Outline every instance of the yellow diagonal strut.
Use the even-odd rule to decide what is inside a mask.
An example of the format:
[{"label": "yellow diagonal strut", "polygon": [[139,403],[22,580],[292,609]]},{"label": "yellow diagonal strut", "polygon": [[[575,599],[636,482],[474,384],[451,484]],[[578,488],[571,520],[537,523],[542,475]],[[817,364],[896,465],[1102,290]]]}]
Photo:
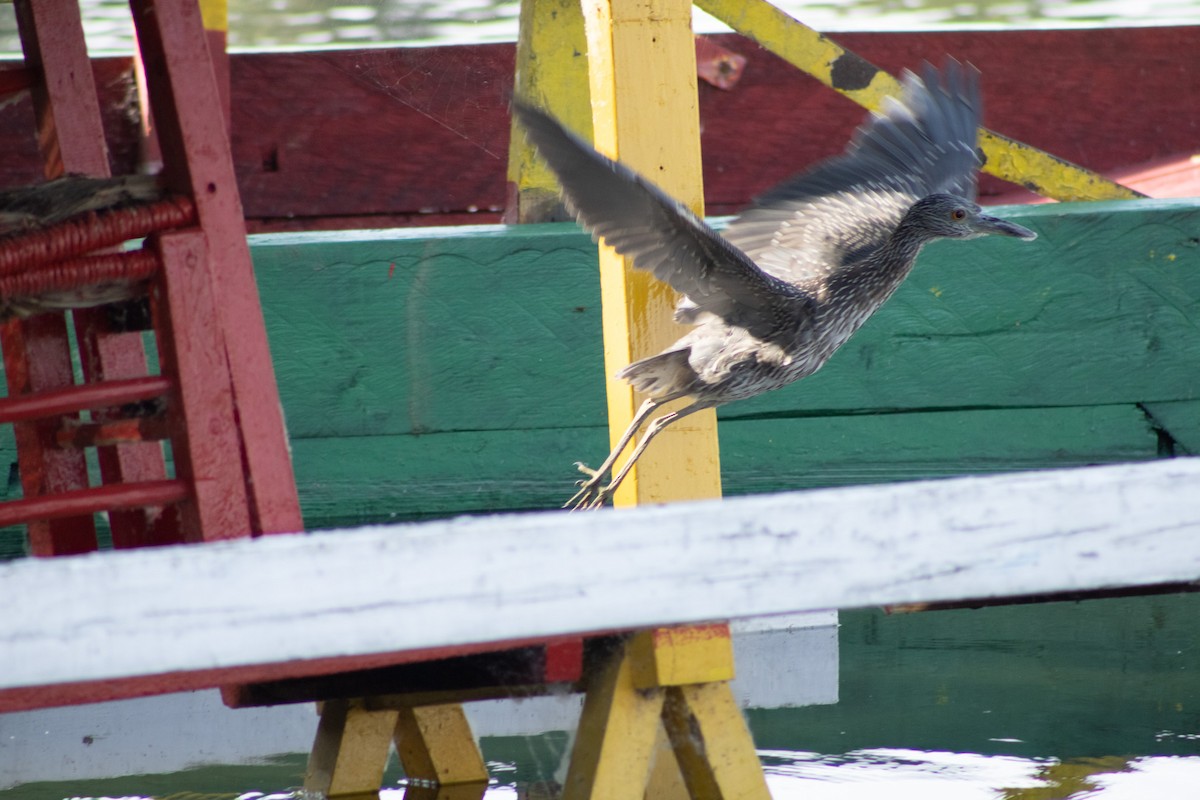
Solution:
[{"label": "yellow diagonal strut", "polygon": [[[895,78],[763,0],[696,0],[697,6],[821,82],[870,110],[878,110],[886,96],[900,96],[901,86]],[[1055,156],[985,129],[980,130],[980,144],[986,159],[984,171],[997,177],[1023,186],[1046,197],[1063,201],[1133,199],[1144,196],[1138,192]]]}]

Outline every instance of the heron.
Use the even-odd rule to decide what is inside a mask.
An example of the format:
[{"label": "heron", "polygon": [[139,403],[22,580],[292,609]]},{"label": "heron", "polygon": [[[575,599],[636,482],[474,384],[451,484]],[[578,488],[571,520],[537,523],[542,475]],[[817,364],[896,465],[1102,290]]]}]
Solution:
[{"label": "heron", "polygon": [[[1034,240],[1036,232],[986,213],[975,203],[977,172],[983,162],[976,144],[982,113],[979,72],[950,58],[940,70],[927,62],[919,73],[905,71],[899,97],[889,97],[856,131],[844,151],[768,191],[718,233],[689,208],[628,167],[601,154],[546,113],[518,98],[512,109],[529,140],[557,177],[565,206],[585,230],[680,294],[673,318],[691,329],[663,351],[631,363],[616,374],[645,397],[626,430],[598,469],[575,464],[586,477],[564,508],[599,508],[612,496],[653,439],[666,427],[698,411],[757,396],[814,374],[902,284],[925,245],[939,239],[968,240],[992,234]],[[690,403],[654,417],[618,471],[615,463],[657,408],[684,397]]]}]

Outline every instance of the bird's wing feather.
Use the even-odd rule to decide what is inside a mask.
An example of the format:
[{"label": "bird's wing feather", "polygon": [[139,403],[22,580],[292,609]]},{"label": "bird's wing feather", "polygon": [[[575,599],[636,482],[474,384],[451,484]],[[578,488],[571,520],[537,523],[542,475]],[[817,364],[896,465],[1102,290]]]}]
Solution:
[{"label": "bird's wing feather", "polygon": [[810,310],[811,298],[806,292],[763,271],[683,205],[627,167],[600,154],[544,112],[516,100],[512,108],[531,142],[557,175],[567,205],[583,227],[632,261],[635,267],[650,272],[688,298],[699,310],[710,312],[761,337],[770,338],[782,328],[795,328]]},{"label": "bird's wing feather", "polygon": [[931,193],[945,192],[973,199],[976,192],[976,172],[978,168],[977,133],[981,118],[979,75],[974,68],[949,59],[942,73],[927,63],[920,76],[907,72],[901,99],[887,98],[883,109],[859,128],[845,152],[786,182],[757,199],[756,205],[733,220],[723,233],[726,239],[771,274],[798,285],[823,277],[843,264],[859,260],[882,246],[912,203]]}]

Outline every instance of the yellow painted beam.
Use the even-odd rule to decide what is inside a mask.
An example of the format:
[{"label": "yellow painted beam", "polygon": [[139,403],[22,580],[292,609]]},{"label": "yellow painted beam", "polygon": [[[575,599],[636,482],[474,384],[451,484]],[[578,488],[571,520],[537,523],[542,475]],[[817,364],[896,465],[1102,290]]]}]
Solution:
[{"label": "yellow painted beam", "polygon": [[[586,139],[591,139],[592,124],[584,25],[579,0],[521,0],[514,95],[548,111],[570,128]],[[506,222],[541,222],[562,216],[557,184],[552,173],[525,138],[515,121],[511,130],[508,169],[509,199],[506,205]]]},{"label": "yellow painted beam", "polygon": [[339,700],[326,701],[321,705],[318,729],[306,771],[304,787],[307,792],[333,797],[378,796],[397,718],[397,711],[368,711],[361,700]]},{"label": "yellow painted beam", "polygon": [[691,796],[695,800],[769,800],[770,796],[762,769],[747,726],[728,683],[719,682],[668,689],[664,705],[663,722]]},{"label": "yellow painted beam", "polygon": [[488,780],[487,770],[461,705],[456,703],[441,705],[400,708],[393,737],[406,777],[445,786],[467,784],[486,784]]},{"label": "yellow painted beam", "polygon": [[605,666],[590,677],[562,794],[563,800],[642,800],[650,771],[651,761],[663,706],[665,689],[638,690],[633,684],[631,663],[622,651],[617,651]]},{"label": "yellow painted beam", "polygon": [[1091,171],[1026,144],[1008,138],[986,129],[981,129],[979,143],[985,157],[984,172],[1020,185],[1043,196],[1062,201],[1079,201],[1144,198],[1142,194]]},{"label": "yellow painted beam", "polygon": [[[895,78],[763,0],[696,0],[697,6],[813,77],[870,110],[878,110],[886,96],[899,94],[900,84]],[[985,172],[1026,187],[1044,196],[1063,201],[1120,199],[1135,199],[1143,195],[1102,176],[1037,149],[987,130],[980,130],[980,145],[986,157]]]},{"label": "yellow painted beam", "polygon": [[[689,0],[583,0],[595,138],[596,148],[636,170],[702,215],[703,205],[695,51]],[[637,272],[611,249],[601,246],[600,259],[606,375],[611,376],[632,361],[659,352],[683,333],[671,320],[676,297],[671,289],[646,274]],[[667,428],[640,460],[614,498],[615,505],[715,497],[721,495],[715,414],[709,409]],[[610,377],[607,387],[610,436],[614,445],[633,417],[640,400],[628,385]]]},{"label": "yellow painted beam", "polygon": [[734,676],[734,659],[728,624],[715,624],[661,628],[639,632],[629,642],[629,656],[633,666],[633,681],[638,688],[663,687],[731,680]]},{"label": "yellow painted beam", "polygon": [[692,800],[673,747],[663,724],[658,724],[651,764],[650,772],[644,797],[647,800]]}]

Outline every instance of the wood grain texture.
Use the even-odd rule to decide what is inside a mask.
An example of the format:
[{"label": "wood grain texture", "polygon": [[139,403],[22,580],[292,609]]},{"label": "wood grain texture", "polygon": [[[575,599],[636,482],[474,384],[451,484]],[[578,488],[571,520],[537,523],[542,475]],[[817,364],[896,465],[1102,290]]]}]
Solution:
[{"label": "wood grain texture", "polygon": [[[987,240],[931,246],[901,290],[820,373],[792,387],[722,409],[723,479],[730,494],[1156,458],[1171,451],[1159,433],[1178,430],[1176,453],[1195,452],[1186,412],[1175,411],[1168,426],[1146,409],[1179,409],[1200,394],[1194,369],[1200,276],[1193,268],[1197,206],[1191,201],[1042,206],[1009,213],[1043,234],[1034,244]],[[555,507],[571,493],[573,461],[595,459],[606,451],[603,376],[594,246],[571,225],[255,237],[253,251],[291,437],[307,526],[314,527],[475,512]]]},{"label": "wood grain texture", "polygon": [[[369,226],[373,217],[391,224],[420,225],[422,219],[497,221],[505,203],[505,169],[514,60],[513,44],[477,46],[230,55],[233,149],[243,202],[255,228]],[[836,34],[834,40],[891,73],[951,54],[983,70],[988,127],[1094,170],[1107,171],[1194,150],[1200,128],[1200,85],[1189,78],[1200,70],[1200,27],[1183,26],[1082,30],[970,31]],[[707,209],[712,214],[730,214],[779,180],[840,149],[863,116],[861,109],[740,36],[711,36],[715,42],[749,58],[735,91],[699,86]],[[130,58],[94,60],[114,174],[136,172],[138,137]],[[16,186],[41,179],[29,98],[18,97],[0,110],[0,186]],[[0,81],[15,88],[27,83],[16,64],[0,72]],[[1009,190],[1011,185],[987,179],[984,194]]]},{"label": "wood grain texture", "polygon": [[0,696],[64,682],[164,676],[268,664],[303,673],[306,660],[490,645],[522,640],[797,611],[1196,581],[1200,574],[1200,510],[1194,502],[1200,459],[1178,459],[1164,462],[785,494],[582,514],[503,515],[302,536],[284,536],[0,564],[0,642],[7,657],[0,679]]},{"label": "wood grain texture", "polygon": [[[457,212],[466,221],[471,207],[495,220],[503,206],[514,46],[486,45],[477,47],[232,56],[235,153],[247,208],[254,217],[319,216]],[[1200,29],[1186,27],[1125,29],[834,34],[832,39],[894,75],[927,59],[938,62],[947,54],[975,64],[983,71],[988,127],[1099,172],[1193,150],[1200,128],[1200,86],[1188,77],[1200,70]],[[749,58],[736,90],[727,91],[703,84],[699,87],[706,202],[709,214],[731,213],[774,184],[823,157],[839,152],[864,115],[861,109],[741,36],[712,36],[717,43]],[[1008,191],[1013,185],[988,178],[983,192]]]},{"label": "wood grain texture", "polygon": [[465,212],[469,207],[498,211],[504,204],[509,122],[507,108],[512,89],[513,45],[486,47],[444,47],[232,56],[233,150],[247,214],[253,217],[327,217],[389,213]]},{"label": "wood grain texture", "polygon": [[[595,250],[571,225],[511,229],[439,230],[255,239],[254,255],[292,437],[421,433],[463,430],[574,427],[602,422],[603,394]],[[989,239],[931,245],[899,292],[818,374],[795,385],[724,409],[725,418],[765,414],[810,414],[854,411],[1103,405],[1185,400],[1200,396],[1194,329],[1200,310],[1200,272],[1188,267],[1200,252],[1194,233],[1200,210],[1191,200],[1105,204],[1064,204],[1009,210],[1008,216],[1041,232],[1041,239],[1029,244]]]},{"label": "wood grain texture", "polygon": [[[820,373],[790,388],[722,410],[722,470],[726,493],[733,494],[1137,460],[1200,451],[1192,405],[1200,398],[1194,330],[1200,282],[1194,263],[1197,205],[1184,201],[1046,206],[1011,214],[1043,234],[1031,245],[985,241],[931,247],[901,290]],[[307,528],[495,511],[558,507],[572,492],[574,460],[595,460],[607,449],[595,247],[572,225],[543,225],[511,230],[495,227],[252,237],[252,248]],[[12,557],[25,549],[20,531],[0,533],[0,553]],[[14,463],[11,439],[0,439],[2,463]]]},{"label": "wood grain texture", "polygon": [[[725,421],[721,423],[722,469],[726,494],[735,495],[939,477],[1153,459],[1158,456],[1158,438],[1142,411],[1133,405],[1092,408],[1014,409]],[[295,472],[307,528],[316,528],[486,512],[556,508],[573,492],[573,462],[607,448],[607,429],[600,422],[593,427],[444,433],[427,435],[294,439]]]}]

